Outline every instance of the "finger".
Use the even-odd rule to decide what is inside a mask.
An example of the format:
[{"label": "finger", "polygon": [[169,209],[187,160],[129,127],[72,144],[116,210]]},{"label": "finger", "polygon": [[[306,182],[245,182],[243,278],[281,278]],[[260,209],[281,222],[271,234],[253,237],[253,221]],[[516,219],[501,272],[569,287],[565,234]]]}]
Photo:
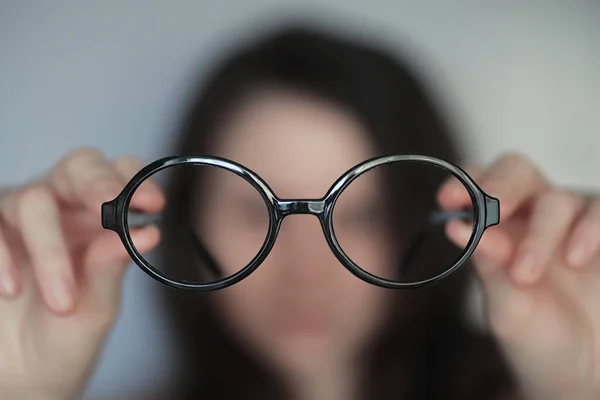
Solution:
[{"label": "finger", "polygon": [[[514,242],[506,230],[493,227],[486,230],[472,256],[473,263],[486,295],[487,316],[495,316],[492,320],[495,330],[499,328],[501,332],[509,328],[511,324],[506,324],[496,317],[502,315],[505,310],[526,310],[528,305],[528,299],[521,295],[509,278],[504,266],[507,265],[514,250]],[[471,227],[467,224],[455,220],[448,223],[446,227],[447,236],[458,246],[465,247],[471,236]]]},{"label": "finger", "polygon": [[[485,280],[495,269],[500,268],[508,262],[513,251],[514,243],[505,231],[500,229],[488,228],[485,232],[478,244],[472,256],[476,266],[477,271],[481,278]],[[465,248],[472,236],[473,230],[471,225],[457,220],[452,220],[445,227],[446,233],[450,240],[456,245],[461,248]]]},{"label": "finger", "polygon": [[[119,303],[119,293],[126,267],[131,260],[119,237],[112,232],[106,232],[101,235],[86,251],[83,257],[83,263],[86,269],[92,295],[90,298],[96,307],[115,310]],[[151,179],[147,179],[137,188],[131,200],[131,207],[150,212],[158,212],[163,208],[165,200],[163,194],[159,188]],[[160,238],[160,232],[155,226],[148,226],[143,229],[130,231],[131,239],[139,253],[143,253],[149,251],[156,246]],[[135,157],[124,156],[115,158],[112,166],[124,182],[128,182],[143,167],[143,163]]]},{"label": "finger", "polygon": [[[18,228],[17,213],[17,199],[20,192],[18,189],[13,189],[3,193],[0,197],[0,220],[8,226],[12,228]],[[33,183],[29,185],[33,185]]]},{"label": "finger", "polygon": [[519,245],[514,263],[510,272],[516,283],[529,284],[537,282],[543,275],[546,268],[558,248],[561,248],[570,230],[577,215],[583,207],[583,202],[581,198],[572,194],[562,191],[550,191],[539,197],[533,207],[526,234]]},{"label": "finger", "polygon": [[[164,195],[159,186],[155,183],[153,179],[148,178],[137,188],[133,196],[130,204],[132,208],[140,209],[149,212],[158,212],[164,207],[165,201]],[[142,161],[134,157],[125,156],[114,159],[114,167],[124,181],[128,182],[136,174],[144,167]]]},{"label": "finger", "polygon": [[51,187],[61,200],[73,205],[83,205],[95,213],[100,213],[102,203],[113,199],[118,196],[125,183],[103,154],[96,149],[88,148],[82,148],[76,150],[63,159],[51,172],[48,179]]},{"label": "finger", "polygon": [[[93,307],[104,310],[109,309],[114,310],[118,307],[120,296],[120,291],[126,267],[130,260],[129,255],[116,234],[107,231],[102,234],[87,248],[82,260],[90,278],[87,283],[91,294],[89,301],[93,302]],[[139,253],[143,253],[149,251],[156,246],[160,238],[159,231],[156,227],[148,227],[141,230],[131,231],[131,237]]]},{"label": "finger", "polygon": [[580,268],[590,263],[593,258],[600,252],[600,198],[595,198],[588,207],[576,224],[568,241],[567,250],[567,261],[572,267]]},{"label": "finger", "polygon": [[510,219],[517,210],[525,203],[549,188],[549,185],[546,179],[528,158],[520,154],[509,154],[499,159],[481,178],[480,185],[485,192],[492,196],[499,198],[501,206],[501,219],[504,220]]},{"label": "finger", "polygon": [[0,227],[0,295],[6,298],[10,298],[16,295],[19,289],[19,284],[18,273],[7,242],[5,235],[1,226]]},{"label": "finger", "polygon": [[38,285],[45,301],[51,309],[58,313],[65,313],[73,310],[76,299],[76,283],[69,253],[61,230],[59,209],[55,198],[50,190],[45,186],[38,184],[24,189],[18,196],[17,207],[17,219],[22,239],[31,260]]},{"label": "finger", "polygon": [[[472,202],[468,192],[466,188],[462,182],[452,175],[445,180],[438,191],[438,204],[444,209],[451,210],[471,206]],[[475,165],[471,165],[463,168],[468,175],[476,182],[482,175],[484,171],[483,167]]]},{"label": "finger", "polygon": [[[480,174],[477,182],[481,189],[489,195],[498,198],[500,201],[501,213],[500,214],[501,222],[511,218],[516,211],[526,202],[549,187],[548,182],[530,160],[520,154],[509,154],[500,158],[490,167]],[[471,200],[466,190],[462,192],[460,199],[454,200],[454,206],[467,206],[471,204]]]}]

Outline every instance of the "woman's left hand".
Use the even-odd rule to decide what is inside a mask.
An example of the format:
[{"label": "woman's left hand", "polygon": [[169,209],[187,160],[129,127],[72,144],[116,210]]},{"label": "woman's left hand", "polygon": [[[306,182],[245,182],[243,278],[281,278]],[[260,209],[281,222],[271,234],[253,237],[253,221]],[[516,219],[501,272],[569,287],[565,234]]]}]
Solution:
[{"label": "woman's left hand", "polygon": [[[521,386],[522,394],[532,400],[585,400],[600,399],[600,196],[586,196],[551,184],[548,180],[527,157],[517,154],[509,154],[501,157],[489,167],[465,168],[484,191],[500,200],[500,224],[487,229],[472,257],[484,289],[488,322]],[[451,184],[446,184],[439,193],[440,202],[444,208],[455,209],[471,204],[465,189],[458,190]],[[471,235],[471,226],[453,220],[447,227],[447,234],[455,244],[464,246]]]}]

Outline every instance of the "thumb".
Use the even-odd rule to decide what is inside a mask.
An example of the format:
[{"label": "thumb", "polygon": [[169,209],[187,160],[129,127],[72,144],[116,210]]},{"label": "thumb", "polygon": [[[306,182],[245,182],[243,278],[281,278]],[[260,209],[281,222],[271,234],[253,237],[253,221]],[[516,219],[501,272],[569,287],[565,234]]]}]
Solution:
[{"label": "thumb", "polygon": [[[473,259],[477,274],[482,284],[485,295],[488,322],[496,335],[504,339],[515,338],[530,319],[535,299],[530,291],[522,288],[511,279],[508,273],[508,268],[514,258],[515,248],[514,242],[506,231],[494,226],[486,230],[473,255]],[[448,237],[456,244],[464,247],[470,238],[472,229],[469,225],[456,221],[448,222],[446,229]]]},{"label": "thumb", "polygon": [[[92,308],[98,310],[114,310],[118,307],[120,300],[120,291],[125,271],[131,259],[119,237],[115,232],[107,231],[100,234],[89,246],[84,255],[83,263],[84,267],[85,283],[89,292],[89,301]],[[154,225],[145,228],[131,231],[131,238],[138,252],[143,253],[148,251],[155,247],[159,240],[159,231]]]},{"label": "thumb", "polygon": [[[505,230],[492,226],[485,231],[473,254],[472,259],[478,276],[483,286],[487,301],[488,309],[491,312],[510,296],[514,295],[514,291],[519,289],[511,282],[507,272],[507,267],[511,261],[514,250],[513,242]],[[462,248],[466,247],[471,237],[473,231],[471,225],[455,220],[451,220],[446,226],[446,233],[449,239],[456,245]]]},{"label": "thumb", "polygon": [[[507,232],[495,226],[492,226],[486,229],[473,254],[472,258],[475,263],[477,272],[480,278],[484,281],[493,280],[496,275],[498,269],[504,269],[511,259],[514,249],[513,242]],[[473,233],[473,227],[469,224],[455,219],[448,222],[445,228],[446,234],[453,243],[460,248],[465,248],[470,240]]]}]

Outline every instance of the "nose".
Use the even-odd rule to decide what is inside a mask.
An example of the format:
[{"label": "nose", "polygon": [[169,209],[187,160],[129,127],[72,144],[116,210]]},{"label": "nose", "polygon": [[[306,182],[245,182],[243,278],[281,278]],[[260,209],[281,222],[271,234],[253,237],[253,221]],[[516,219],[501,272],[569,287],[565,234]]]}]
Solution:
[{"label": "nose", "polygon": [[336,262],[337,260],[330,250],[323,232],[319,219],[309,211],[304,215],[289,215],[283,221],[275,244],[269,257],[281,274],[285,276],[296,284],[302,282],[313,283],[331,276],[332,271],[337,267]]}]

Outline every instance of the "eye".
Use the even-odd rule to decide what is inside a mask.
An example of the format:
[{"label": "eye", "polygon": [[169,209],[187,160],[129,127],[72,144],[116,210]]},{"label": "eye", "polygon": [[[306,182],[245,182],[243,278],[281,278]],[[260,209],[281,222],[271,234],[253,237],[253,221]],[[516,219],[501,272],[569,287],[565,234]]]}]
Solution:
[{"label": "eye", "polygon": [[240,222],[243,222],[251,224],[255,224],[263,223],[269,219],[269,214],[267,206],[261,197],[245,198],[240,197],[238,198],[232,199],[232,207],[231,211],[235,217],[240,219]]},{"label": "eye", "polygon": [[338,210],[334,218],[334,224],[338,229],[369,230],[377,230],[383,228],[386,222],[386,214],[384,208],[373,204],[367,204],[341,210]]}]

